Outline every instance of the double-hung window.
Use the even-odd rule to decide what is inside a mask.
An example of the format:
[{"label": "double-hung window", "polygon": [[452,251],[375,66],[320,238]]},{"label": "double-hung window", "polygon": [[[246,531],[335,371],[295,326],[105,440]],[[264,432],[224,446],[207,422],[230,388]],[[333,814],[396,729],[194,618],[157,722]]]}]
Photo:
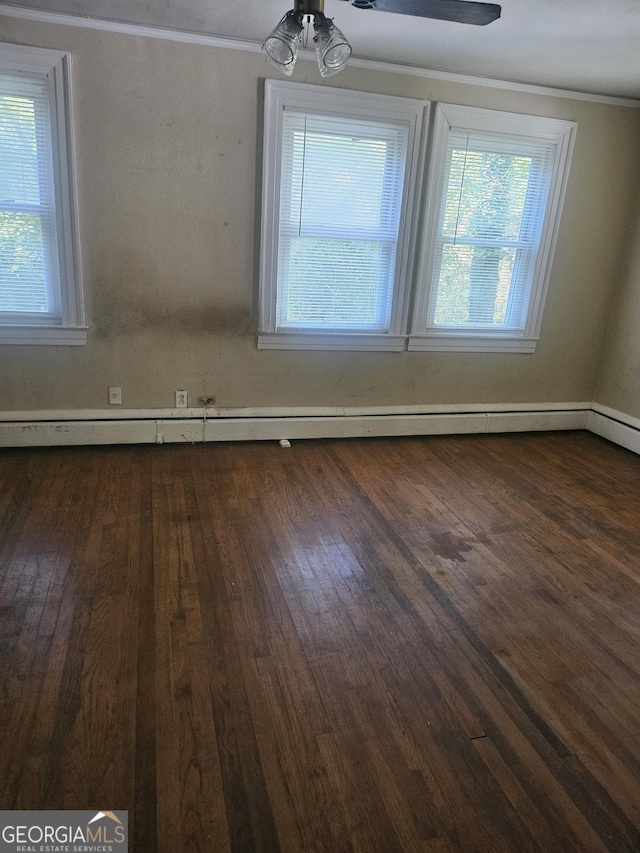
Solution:
[{"label": "double-hung window", "polygon": [[418,272],[413,328],[409,348],[416,350],[533,351],[539,334],[543,307],[558,224],[574,128],[571,122],[450,105],[438,105],[431,154],[421,266]]},{"label": "double-hung window", "polygon": [[[428,106],[425,102],[321,87],[267,81],[266,88],[262,222],[260,348],[297,349],[446,350],[533,353],[538,338],[575,130],[573,122],[438,103],[430,141],[426,133]],[[426,187],[422,188],[422,157],[427,167]]]},{"label": "double-hung window", "polygon": [[426,105],[421,101],[286,83],[267,82],[263,212],[261,331],[258,345],[263,348],[404,349],[407,307],[407,290],[411,263],[408,218],[413,206],[419,162],[419,136]]},{"label": "double-hung window", "polygon": [[0,343],[32,343],[81,344],[85,342],[77,247],[72,170],[68,57],[62,52],[0,44]]}]

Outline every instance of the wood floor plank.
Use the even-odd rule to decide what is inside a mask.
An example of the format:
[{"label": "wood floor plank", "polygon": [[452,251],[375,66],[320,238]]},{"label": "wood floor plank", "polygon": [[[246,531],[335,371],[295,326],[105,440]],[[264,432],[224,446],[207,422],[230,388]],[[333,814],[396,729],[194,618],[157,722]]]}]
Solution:
[{"label": "wood floor plank", "polygon": [[587,433],[577,433],[294,442],[290,451],[272,443],[0,450],[0,806],[10,808],[127,808],[134,853],[608,853],[638,853],[640,838],[640,458]]},{"label": "wood floor plank", "polygon": [[197,853],[206,853],[215,844],[222,853],[228,849],[226,820],[220,797],[222,786],[210,689],[207,677],[207,665],[193,536],[197,531],[188,513],[184,487],[180,474],[183,470],[180,458],[174,459],[170,484],[157,486],[154,496],[154,561],[158,568],[155,587],[156,669],[156,747],[157,799],[167,807],[158,810],[158,850],[164,853],[184,847]]}]

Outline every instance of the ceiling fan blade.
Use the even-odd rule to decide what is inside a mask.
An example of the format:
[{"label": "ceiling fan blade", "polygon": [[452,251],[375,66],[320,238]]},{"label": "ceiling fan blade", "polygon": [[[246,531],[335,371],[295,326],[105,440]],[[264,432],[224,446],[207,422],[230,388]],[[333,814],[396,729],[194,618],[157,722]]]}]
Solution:
[{"label": "ceiling fan blade", "polygon": [[468,0],[350,0],[351,4],[358,8],[375,10],[477,25],[486,25],[500,17],[501,7],[497,4],[478,2],[468,2]]}]

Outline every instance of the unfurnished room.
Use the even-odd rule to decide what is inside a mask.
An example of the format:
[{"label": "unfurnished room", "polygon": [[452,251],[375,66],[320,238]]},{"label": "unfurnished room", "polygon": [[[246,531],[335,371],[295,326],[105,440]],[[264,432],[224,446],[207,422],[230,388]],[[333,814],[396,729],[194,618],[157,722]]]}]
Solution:
[{"label": "unfurnished room", "polygon": [[602,853],[640,853],[640,4],[635,0],[501,0],[0,0],[0,853]]}]

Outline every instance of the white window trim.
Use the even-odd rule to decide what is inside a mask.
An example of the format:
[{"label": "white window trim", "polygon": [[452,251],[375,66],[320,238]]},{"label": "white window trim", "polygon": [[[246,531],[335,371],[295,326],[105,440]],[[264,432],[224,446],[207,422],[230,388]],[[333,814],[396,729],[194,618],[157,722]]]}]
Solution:
[{"label": "white window trim", "polygon": [[[408,345],[409,351],[457,351],[534,353],[539,337],[543,311],[555,248],[577,126],[575,122],[447,104],[438,104],[436,108],[425,207],[425,218],[418,270],[413,322]],[[499,329],[494,332],[484,329],[476,331],[428,329],[428,313],[434,267],[438,224],[445,179],[447,145],[449,130],[453,129],[482,130],[551,140],[557,144],[544,223],[537,259],[529,306],[524,331],[516,332]]]},{"label": "white window trim", "polygon": [[[265,84],[265,108],[262,198],[262,235],[260,265],[260,314],[258,349],[401,351],[406,348],[406,330],[408,322],[411,280],[414,260],[416,208],[423,171],[423,156],[422,133],[428,119],[429,103],[421,100],[335,89],[322,86],[267,80]],[[409,130],[403,199],[397,250],[392,309],[388,333],[377,333],[276,331],[277,262],[278,253],[279,194],[282,151],[282,118],[285,106],[318,112],[407,122]]]},{"label": "white window trim", "polygon": [[0,70],[44,75],[48,79],[51,110],[52,147],[58,233],[58,249],[60,265],[62,319],[60,324],[41,324],[31,315],[25,316],[23,321],[17,316],[17,322],[3,323],[0,317],[0,344],[40,344],[81,345],[86,343],[86,330],[82,292],[75,173],[75,155],[73,147],[70,56],[67,52],[9,44],[0,44]]},{"label": "white window trim", "polygon": [[406,336],[374,333],[328,332],[321,333],[305,332],[281,332],[276,333],[260,333],[258,341],[258,349],[315,350],[348,351],[376,351],[399,352],[406,350]]}]

